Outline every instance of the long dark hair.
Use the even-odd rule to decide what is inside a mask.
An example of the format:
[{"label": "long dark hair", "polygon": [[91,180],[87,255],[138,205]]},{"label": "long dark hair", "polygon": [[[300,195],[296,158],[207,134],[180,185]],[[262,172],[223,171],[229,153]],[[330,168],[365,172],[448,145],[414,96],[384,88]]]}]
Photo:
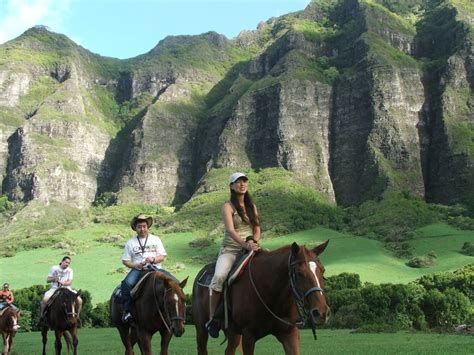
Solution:
[{"label": "long dark hair", "polygon": [[255,214],[254,204],[247,190],[244,195],[244,205],[247,213],[246,217],[244,211],[241,207],[238,201],[238,194],[232,189],[230,189],[231,195],[230,201],[236,210],[240,217],[244,220],[248,219],[248,220],[252,226],[260,226],[259,216]]}]

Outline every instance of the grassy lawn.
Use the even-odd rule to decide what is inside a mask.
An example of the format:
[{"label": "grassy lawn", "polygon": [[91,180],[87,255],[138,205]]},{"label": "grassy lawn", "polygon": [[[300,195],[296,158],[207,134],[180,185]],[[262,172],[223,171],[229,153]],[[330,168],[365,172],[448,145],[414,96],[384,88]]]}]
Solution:
[{"label": "grassy lawn", "polygon": [[[326,275],[330,276],[345,272],[358,273],[363,282],[384,283],[408,283],[424,274],[436,271],[450,271],[472,262],[474,258],[458,253],[465,241],[474,242],[474,232],[457,230],[445,225],[431,225],[418,230],[415,239],[411,242],[417,255],[424,255],[432,250],[438,255],[438,263],[432,267],[417,269],[406,266],[406,260],[395,258],[376,240],[349,235],[323,228],[317,228],[280,237],[264,239],[261,246],[271,249],[296,241],[311,247],[330,238],[330,244],[321,258],[326,268]],[[72,257],[72,266],[74,270],[74,288],[88,290],[93,297],[93,303],[106,301],[114,288],[124,276],[121,260],[122,248],[120,243],[107,243],[97,240],[109,235],[122,235],[124,241],[131,236],[131,231],[123,226],[96,224],[83,229],[65,233],[62,239],[73,241],[75,253]],[[7,258],[0,258],[0,266],[2,281],[9,281],[12,289],[16,289],[44,283],[50,267],[58,262],[68,251],[61,249],[41,248],[32,250],[17,252],[15,256]],[[162,238],[169,256],[163,265],[180,279],[190,276],[185,292],[191,293],[193,280],[199,269],[216,255],[218,248],[216,243],[204,248],[191,248],[188,243],[195,238],[191,233],[166,234]]]},{"label": "grassy lawn", "polygon": [[[318,330],[318,339],[314,341],[310,330],[302,330],[301,335],[301,354],[308,354],[437,354],[469,354],[474,344],[473,336],[464,336],[452,334],[420,333],[401,332],[385,334],[355,334],[347,330]],[[104,329],[79,329],[79,354],[112,355],[123,353],[123,349],[117,330],[110,328]],[[39,354],[42,348],[40,332],[20,333],[16,336],[13,347],[12,355],[29,354]],[[188,325],[182,338],[172,338],[170,345],[170,354],[180,355],[195,354],[196,350],[194,326]],[[274,337],[269,336],[257,342],[255,354],[283,354],[283,349]],[[209,355],[223,354],[226,345],[220,345],[223,339],[223,335],[217,340],[212,339],[208,345]],[[49,331],[48,340],[48,353],[54,353],[54,334]],[[159,343],[160,337],[158,333],[153,339],[153,348],[155,354],[159,353]],[[139,352],[137,345],[134,351]]]}]

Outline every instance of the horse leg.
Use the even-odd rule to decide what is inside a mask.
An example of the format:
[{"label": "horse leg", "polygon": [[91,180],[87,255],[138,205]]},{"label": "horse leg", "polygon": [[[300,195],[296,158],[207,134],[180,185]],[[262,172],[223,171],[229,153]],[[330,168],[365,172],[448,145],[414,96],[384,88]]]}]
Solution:
[{"label": "horse leg", "polygon": [[60,355],[61,354],[62,344],[61,342],[62,332],[58,330],[55,330],[55,347],[56,355]]},{"label": "horse leg", "polygon": [[285,351],[285,355],[300,355],[300,337],[298,329],[294,326],[291,331],[286,333],[278,334],[277,338],[282,344]]},{"label": "horse leg", "polygon": [[230,328],[229,328],[226,335],[227,335],[228,340],[227,341],[227,346],[225,350],[225,355],[234,355],[236,352],[237,346],[238,348],[241,344],[242,336],[231,331],[230,332]]},{"label": "horse leg", "polygon": [[2,333],[3,343],[3,350],[2,354],[8,354],[9,352],[9,345],[10,337],[11,337],[10,333]]},{"label": "horse leg", "polygon": [[205,329],[204,322],[199,323],[201,324],[196,323],[195,325],[196,329],[196,333],[197,351],[198,355],[206,355],[208,354],[207,349],[207,344],[209,335],[208,334],[207,330]]},{"label": "horse leg", "polygon": [[[130,327],[126,326],[117,326],[122,342],[125,348],[125,355],[133,355],[133,345],[135,344],[136,340],[132,342],[131,340],[130,331]],[[133,336],[132,334],[132,338],[133,340]]]},{"label": "horse leg", "polygon": [[78,338],[77,335],[77,327],[73,327],[70,331],[71,337],[72,335],[73,349],[73,355],[77,355]]},{"label": "horse leg", "polygon": [[168,351],[170,340],[171,342],[172,335],[166,330],[162,330],[160,331],[161,337],[161,348],[160,355],[168,355]]},{"label": "horse leg", "polygon": [[47,327],[43,327],[41,331],[42,336],[43,350],[42,354],[45,355],[46,355],[46,351],[47,337],[48,328]]},{"label": "horse leg", "polygon": [[148,333],[144,331],[139,331],[141,330],[137,329],[137,334],[138,342],[142,355],[152,355],[151,346],[151,335]]},{"label": "horse leg", "polygon": [[253,335],[249,332],[244,332],[242,338],[242,342],[243,354],[246,355],[253,355],[255,350],[255,345],[256,341]]},{"label": "horse leg", "polygon": [[12,347],[13,339],[15,335],[15,333],[11,333],[9,338],[8,347],[8,351],[11,352]]}]

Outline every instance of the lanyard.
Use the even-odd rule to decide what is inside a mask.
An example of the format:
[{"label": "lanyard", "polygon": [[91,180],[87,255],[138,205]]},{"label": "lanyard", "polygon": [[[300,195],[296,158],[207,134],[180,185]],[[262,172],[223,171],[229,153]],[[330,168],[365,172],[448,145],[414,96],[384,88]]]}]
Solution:
[{"label": "lanyard", "polygon": [[142,249],[142,257],[145,252],[146,246],[148,239],[148,234],[147,237],[146,237],[144,245],[141,244],[140,239],[137,235],[137,239],[138,241],[141,251]]}]

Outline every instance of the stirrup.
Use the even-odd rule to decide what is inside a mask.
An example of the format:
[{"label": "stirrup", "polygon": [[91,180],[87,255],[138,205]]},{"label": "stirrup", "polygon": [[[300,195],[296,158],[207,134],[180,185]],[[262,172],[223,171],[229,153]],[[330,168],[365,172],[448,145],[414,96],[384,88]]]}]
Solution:
[{"label": "stirrup", "polygon": [[130,312],[125,312],[122,317],[122,322],[126,323],[133,322],[133,317]]},{"label": "stirrup", "polygon": [[220,327],[218,323],[215,319],[210,319],[209,321],[205,323],[205,327],[209,334],[212,338],[218,338],[219,336],[219,331]]}]

